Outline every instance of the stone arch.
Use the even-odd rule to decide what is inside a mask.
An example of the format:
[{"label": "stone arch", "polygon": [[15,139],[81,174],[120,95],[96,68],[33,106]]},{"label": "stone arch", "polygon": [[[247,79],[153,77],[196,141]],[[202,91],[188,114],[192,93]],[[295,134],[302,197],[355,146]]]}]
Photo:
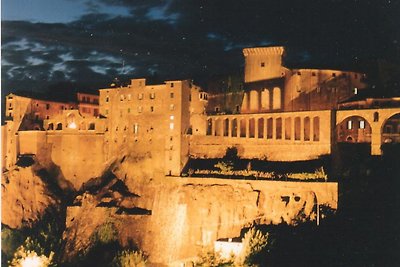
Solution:
[{"label": "stone arch", "polygon": [[48,130],[54,130],[54,124],[53,123],[49,123],[47,129]]},{"label": "stone arch", "polygon": [[75,114],[73,113],[69,113],[67,116],[66,121],[67,119],[67,125],[66,127],[71,129],[75,129],[77,128]]},{"label": "stone arch", "polygon": [[287,117],[286,119],[285,117],[285,140],[291,140],[291,128],[292,130],[291,122],[291,117]]},{"label": "stone arch", "polygon": [[265,127],[264,122],[264,118],[260,118],[257,120],[258,128],[258,138],[264,138],[264,129]]},{"label": "stone arch", "polygon": [[212,127],[213,123],[211,118],[210,117],[207,121],[207,126],[206,135],[212,135]]},{"label": "stone arch", "polygon": [[231,126],[231,136],[233,137],[237,137],[237,131],[238,133],[237,129],[238,127],[237,123],[237,119],[235,118],[234,118],[231,123],[232,123]]},{"label": "stone arch", "polygon": [[259,95],[258,91],[254,90],[251,90],[250,93],[250,100],[249,102],[250,106],[250,110],[257,111],[255,110],[259,110]]},{"label": "stone arch", "polygon": [[276,109],[281,109],[281,89],[278,87],[274,87],[273,90],[272,108],[275,110]]},{"label": "stone arch", "polygon": [[360,116],[355,115],[347,117],[340,122],[337,126],[337,142],[367,143],[371,143],[371,137],[372,129],[369,122],[365,118]]},{"label": "stone arch", "polygon": [[300,140],[301,138],[301,121],[300,117],[295,117],[294,122],[294,139],[296,140]]},{"label": "stone arch", "polygon": [[221,120],[219,119],[217,119],[213,122],[215,123],[215,131],[214,135],[217,136],[222,136],[221,127]]},{"label": "stone arch", "polygon": [[304,120],[304,141],[310,141],[310,137],[311,127],[310,119],[309,117],[305,117]]},{"label": "stone arch", "polygon": [[223,136],[228,136],[229,134],[229,119],[227,118],[223,120]]},{"label": "stone arch", "polygon": [[267,119],[267,124],[266,122],[267,130],[267,139],[272,139],[273,137],[273,117],[272,119],[271,117]]},{"label": "stone arch", "polygon": [[95,123],[94,122],[90,122],[88,128],[88,130],[95,130]]},{"label": "stone arch", "polygon": [[400,113],[397,113],[387,118],[383,124],[382,125],[381,131],[382,137],[382,142],[385,143],[400,143]]},{"label": "stone arch", "polygon": [[319,141],[320,139],[320,118],[318,116],[313,118],[313,141]]},{"label": "stone arch", "polygon": [[240,137],[246,137],[246,121],[243,117],[241,120],[240,118]]},{"label": "stone arch", "polygon": [[255,136],[255,120],[254,118],[250,118],[249,121],[249,138],[254,138]]},{"label": "stone arch", "polygon": [[276,119],[276,139],[282,139],[282,117],[281,119],[280,117]]},{"label": "stone arch", "polygon": [[60,121],[58,124],[57,122],[56,130],[62,130],[62,124]]},{"label": "stone arch", "polygon": [[86,130],[86,125],[85,121],[82,121],[79,125],[79,130]]},{"label": "stone arch", "polygon": [[270,108],[270,91],[266,88],[264,88],[261,93],[261,108],[265,110],[269,110]]}]

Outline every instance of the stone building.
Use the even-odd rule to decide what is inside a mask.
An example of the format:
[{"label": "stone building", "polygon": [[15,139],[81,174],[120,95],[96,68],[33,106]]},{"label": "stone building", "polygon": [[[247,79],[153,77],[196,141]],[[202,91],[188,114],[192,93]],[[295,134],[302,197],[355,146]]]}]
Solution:
[{"label": "stone building", "polygon": [[[56,150],[63,146],[63,140],[74,137],[82,150],[88,148],[96,157],[96,162],[111,162],[119,156],[128,154],[150,159],[153,170],[161,175],[179,176],[189,158],[217,158],[223,156],[227,148],[236,146],[240,157],[266,159],[274,161],[293,161],[314,159],[332,153],[332,147],[339,142],[366,143],[371,144],[371,154],[380,155],[382,143],[399,142],[400,128],[399,124],[400,102],[398,98],[378,98],[354,99],[365,91],[364,74],[339,70],[291,69],[283,66],[284,47],[264,47],[260,48],[247,48],[243,50],[245,61],[244,81],[241,91],[210,95],[188,80],[167,81],[156,85],[146,84],[146,79],[132,79],[127,86],[100,89],[100,96],[78,94],[78,103],[50,102],[10,95],[6,98],[6,125],[3,129],[3,166],[10,166],[21,152],[33,151],[30,147],[48,146],[47,142],[54,140],[52,147]],[[47,136],[50,138],[26,138],[25,129],[36,133],[31,136]],[[70,154],[75,147],[69,147]],[[75,177],[73,170],[69,176]],[[47,151],[41,148],[34,151]],[[89,149],[85,143],[92,145]]]}]

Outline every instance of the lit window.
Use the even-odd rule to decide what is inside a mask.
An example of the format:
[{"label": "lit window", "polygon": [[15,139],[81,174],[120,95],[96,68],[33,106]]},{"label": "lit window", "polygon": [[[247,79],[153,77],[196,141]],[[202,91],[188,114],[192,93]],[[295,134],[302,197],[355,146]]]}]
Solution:
[{"label": "lit window", "polygon": [[138,106],[138,113],[141,113],[142,111],[142,106]]},{"label": "lit window", "polygon": [[358,88],[354,88],[354,93],[355,95],[358,94]]},{"label": "lit window", "polygon": [[365,122],[366,121],[362,120],[360,121],[359,122],[359,128],[361,129],[365,129]]},{"label": "lit window", "polygon": [[347,123],[347,129],[352,129],[352,122],[350,119]]},{"label": "lit window", "polygon": [[170,104],[169,110],[170,109],[172,112],[174,109],[174,104]]},{"label": "lit window", "polygon": [[172,114],[170,117],[170,120],[174,120],[174,116]]},{"label": "lit window", "polygon": [[138,134],[138,131],[139,127],[138,123],[135,123],[134,126],[133,130],[134,134]]},{"label": "lit window", "polygon": [[131,98],[131,94],[128,94],[128,99],[130,102]]},{"label": "lit window", "polygon": [[120,95],[120,100],[123,101],[124,99],[124,95],[122,95],[124,94]]},{"label": "lit window", "polygon": [[171,122],[169,126],[170,130],[173,130],[174,128],[174,123]]},{"label": "lit window", "polygon": [[143,93],[139,93],[138,95],[138,99],[141,100],[143,99]]},{"label": "lit window", "polygon": [[150,94],[150,99],[155,99],[155,93],[153,92],[151,93]]}]

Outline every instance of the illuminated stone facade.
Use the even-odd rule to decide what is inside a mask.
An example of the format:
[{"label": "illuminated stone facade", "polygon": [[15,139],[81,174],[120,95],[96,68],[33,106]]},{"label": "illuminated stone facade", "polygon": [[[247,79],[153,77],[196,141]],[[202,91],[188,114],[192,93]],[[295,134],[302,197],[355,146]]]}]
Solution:
[{"label": "illuminated stone facade", "polygon": [[[63,103],[43,101],[11,95],[6,99],[6,125],[3,129],[3,167],[7,168],[16,162],[17,155],[25,153],[49,153],[44,147],[48,147],[51,142],[54,149],[61,147],[71,135],[85,141],[76,141],[77,149],[85,150],[89,145],[99,169],[107,162],[111,162],[123,154],[150,158],[153,163],[153,172],[162,175],[179,176],[189,157],[200,158],[222,157],[228,147],[236,147],[240,157],[266,159],[276,161],[293,161],[314,159],[331,153],[336,142],[371,143],[371,154],[379,155],[381,143],[396,142],[400,141],[399,112],[399,100],[392,99],[388,108],[364,106],[360,110],[345,103],[365,88],[364,74],[334,70],[290,69],[283,65],[284,47],[269,47],[264,48],[247,48],[242,51],[245,57],[245,70],[243,91],[220,95],[210,95],[188,80],[167,81],[157,85],[146,84],[146,79],[132,79],[128,86],[100,89],[100,96],[78,94],[78,103]],[[62,160],[57,160],[61,168],[67,168]],[[68,157],[62,149],[61,154],[53,157]],[[69,154],[75,147],[68,147]],[[73,170],[69,176],[75,177]]]}]

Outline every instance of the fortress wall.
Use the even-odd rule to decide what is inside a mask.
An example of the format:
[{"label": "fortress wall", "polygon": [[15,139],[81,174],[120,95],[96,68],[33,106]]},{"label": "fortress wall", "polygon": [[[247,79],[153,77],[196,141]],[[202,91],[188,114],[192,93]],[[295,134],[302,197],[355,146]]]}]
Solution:
[{"label": "fortress wall", "polygon": [[47,143],[48,145],[45,150],[47,155],[50,155],[50,161],[60,168],[60,171],[66,180],[70,181],[76,189],[79,189],[82,184],[91,178],[100,176],[104,170],[105,163],[104,142],[104,138],[103,134],[88,133],[86,134],[64,134],[51,134],[47,135]]},{"label": "fortress wall", "polygon": [[191,136],[190,153],[191,156],[197,158],[220,158],[224,156],[228,147],[236,147],[238,150],[238,156],[242,158],[252,158],[267,159],[271,161],[294,161],[315,159],[322,155],[331,154],[331,143],[326,141],[324,142],[305,142],[300,141],[291,143],[291,142],[273,140],[269,140],[249,138],[232,138],[209,136]]},{"label": "fortress wall", "polygon": [[37,155],[39,151],[41,146],[46,142],[46,132],[42,131],[20,131],[18,132],[19,142],[19,154],[33,154]]},{"label": "fortress wall", "polygon": [[94,133],[80,134],[67,134],[63,133],[49,134],[44,131],[20,131],[18,136],[19,150],[19,154],[35,154],[40,164],[44,166],[55,177],[61,178],[71,182],[75,189],[79,189],[83,183],[91,178],[100,176],[104,169],[105,159],[103,135]]},{"label": "fortress wall", "polygon": [[240,236],[241,231],[244,227],[248,227],[254,222],[258,224],[277,224],[282,223],[293,224],[304,214],[308,220],[317,220],[316,204],[328,206],[336,211],[338,200],[338,184],[327,182],[322,183],[306,182],[287,182],[236,180],[209,178],[167,178],[163,188],[157,192],[149,221],[146,229],[151,233],[142,244],[144,250],[149,252],[152,261],[166,263],[195,257],[203,246],[209,245],[219,238],[235,237]]},{"label": "fortress wall", "polygon": [[293,112],[249,114],[221,115],[209,116],[207,119],[207,136],[196,135],[191,136],[190,150],[190,156],[198,158],[219,158],[224,156],[227,148],[233,146],[237,148],[239,156],[243,158],[255,158],[266,159],[274,161],[289,161],[308,160],[318,158],[319,156],[331,153],[331,126],[332,122],[330,109],[321,111]]}]

